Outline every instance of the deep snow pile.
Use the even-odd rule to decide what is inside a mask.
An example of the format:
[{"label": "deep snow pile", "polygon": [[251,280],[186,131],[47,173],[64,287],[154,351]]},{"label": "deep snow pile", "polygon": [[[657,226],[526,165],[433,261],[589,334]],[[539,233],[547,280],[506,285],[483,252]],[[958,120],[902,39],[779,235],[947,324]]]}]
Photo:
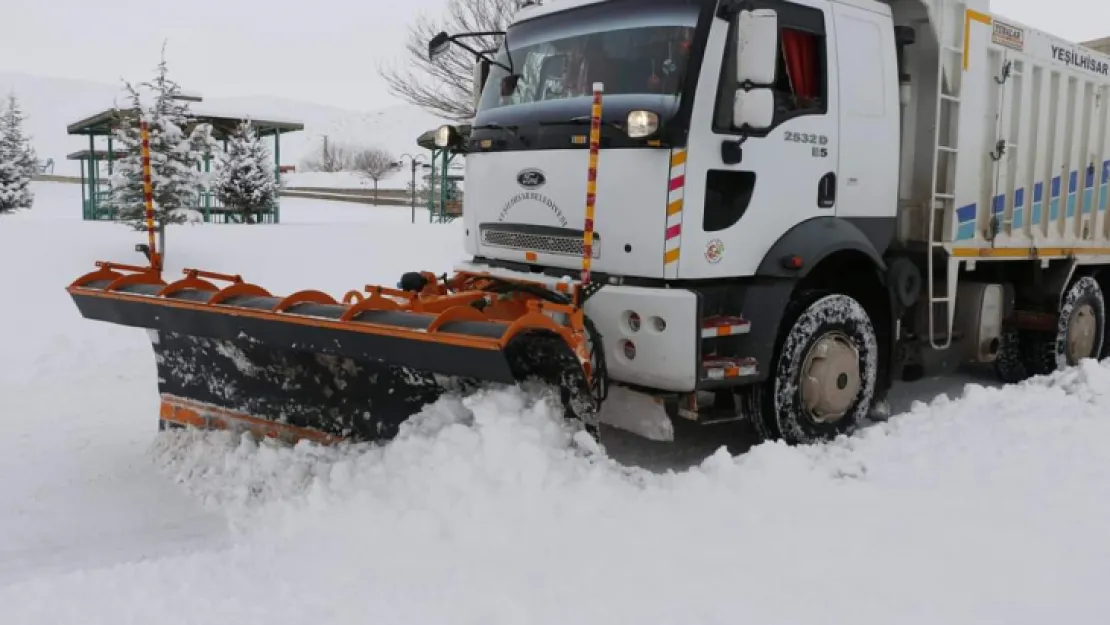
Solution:
[{"label": "deep snow pile", "polygon": [[[719,452],[694,469],[660,474],[633,469],[574,450],[550,400],[534,389],[501,389],[466,398],[446,397],[412,420],[400,438],[387,446],[262,446],[221,433],[154,433],[154,366],[144,332],[81,321],[61,287],[96,258],[121,256],[129,236],[120,226],[4,220],[0,222],[0,262],[15,267],[18,249],[43,261],[12,275],[12,288],[37,305],[3,310],[2,341],[43,348],[0,357],[6,377],[0,378],[0,414],[8,437],[0,439],[1,487],[12,503],[0,515],[0,559],[70,528],[73,548],[100,552],[95,559],[32,549],[35,558],[56,557],[51,571],[28,557],[0,591],[0,618],[11,623],[227,622],[278,625],[289,623],[761,623],[1100,623],[1110,606],[1110,540],[1103,529],[1110,514],[1110,363],[1092,363],[1006,390],[969,387],[959,400],[938,399],[848,439],[804,449],[765,444],[738,458]],[[408,268],[401,265],[434,254],[423,266],[436,271],[456,253],[450,228],[417,226],[423,245],[410,238],[411,225],[328,225],[180,227],[171,233],[170,261],[236,271],[274,290],[318,286],[331,292]],[[83,481],[99,475],[111,485],[84,495]],[[43,250],[53,236],[66,243],[52,255]],[[275,230],[298,243],[274,245]],[[130,519],[126,533],[110,523]],[[389,272],[373,263],[388,256]]]}]

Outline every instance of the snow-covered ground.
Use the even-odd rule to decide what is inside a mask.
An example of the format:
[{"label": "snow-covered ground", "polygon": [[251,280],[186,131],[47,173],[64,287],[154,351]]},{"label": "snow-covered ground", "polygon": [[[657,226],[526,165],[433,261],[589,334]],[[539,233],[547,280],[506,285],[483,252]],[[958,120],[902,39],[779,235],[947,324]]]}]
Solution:
[{"label": "snow-covered ground", "polygon": [[[372,180],[355,172],[297,172],[281,174],[283,183],[287,188],[310,188],[343,189],[370,191],[375,187]],[[379,190],[394,189],[404,189],[410,179],[406,171],[399,174],[395,172],[379,182]]]},{"label": "snow-covered ground", "polygon": [[[373,190],[374,186],[372,180],[355,172],[298,172],[282,174],[283,182],[287,188],[313,188]],[[404,160],[401,168],[379,182],[379,190],[393,189],[400,190],[405,190],[411,179],[408,161]],[[456,161],[449,167],[449,173],[454,174],[461,173],[463,169],[462,163]],[[427,174],[429,170],[421,170],[418,174],[418,182]]]},{"label": "snow-covered ground", "polygon": [[[366,177],[353,172],[298,172],[282,174],[282,179],[285,186],[289,188],[325,188],[367,190],[373,190],[373,181]],[[380,184],[379,188],[383,188]]]},{"label": "snow-covered ground", "polygon": [[[736,458],[721,451],[691,466],[641,468],[572,451],[553,406],[527,390],[505,390],[431,405],[397,441],[383,447],[260,446],[217,433],[157,433],[154,362],[145,332],[82,320],[63,288],[98,259],[134,260],[139,235],[118,225],[79,222],[79,188],[38,183],[35,211],[0,218],[0,268],[5,295],[0,306],[0,512],[0,623],[366,623],[473,624],[918,623],[1103,623],[1110,604],[1110,539],[1104,530],[1110,511],[1110,364],[1086,363],[1073,370],[1011,388],[928,388],[953,392],[846,439],[809,449],[763,444]],[[286,198],[282,226],[182,226],[169,232],[168,272],[191,266],[237,273],[276,292],[318,287],[336,294],[369,282],[391,283],[406,269],[446,270],[463,255],[457,225],[410,224],[408,211]]]}]

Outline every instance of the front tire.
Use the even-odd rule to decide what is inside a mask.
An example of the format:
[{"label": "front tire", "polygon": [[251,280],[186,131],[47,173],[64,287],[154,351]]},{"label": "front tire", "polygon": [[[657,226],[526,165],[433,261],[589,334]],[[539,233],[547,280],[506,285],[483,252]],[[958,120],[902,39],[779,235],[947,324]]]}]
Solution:
[{"label": "front tire", "polygon": [[785,333],[773,364],[772,374],[759,393],[762,397],[760,413],[753,420],[762,439],[782,439],[790,444],[807,444],[830,440],[842,434],[849,434],[868,416],[875,395],[879,355],[877,335],[867,312],[857,300],[842,293],[807,297],[802,310]]}]

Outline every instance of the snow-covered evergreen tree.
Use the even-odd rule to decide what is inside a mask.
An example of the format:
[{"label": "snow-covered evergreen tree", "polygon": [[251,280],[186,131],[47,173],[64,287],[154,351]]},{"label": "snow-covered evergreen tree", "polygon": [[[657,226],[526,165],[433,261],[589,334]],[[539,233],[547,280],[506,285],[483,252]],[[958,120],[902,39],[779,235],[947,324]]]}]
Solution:
[{"label": "snow-covered evergreen tree", "polygon": [[37,168],[37,158],[28,138],[23,133],[24,116],[15,95],[10,94],[0,116],[0,213],[32,208],[33,194],[29,187]]},{"label": "snow-covered evergreen tree", "polygon": [[151,174],[156,226],[163,238],[165,225],[186,222],[190,210],[196,210],[200,194],[205,188],[205,176],[200,169],[205,154],[216,145],[211,136],[211,127],[206,124],[195,124],[189,112],[188,102],[182,99],[180,86],[169,77],[164,54],[153,81],[140,83],[139,87],[151,92],[152,101],[146,105],[138,88],[125,81],[131,103],[128,110],[115,110],[120,123],[113,136],[124,155],[116,164],[114,174],[111,179],[112,191],[104,206],[117,210],[117,218],[137,229],[145,228],[145,208],[143,188],[140,119],[145,119],[148,123],[151,158]]},{"label": "snow-covered evergreen tree", "polygon": [[277,200],[280,188],[268,148],[257,134],[249,121],[243,121],[229,139],[226,150],[221,154],[214,188],[217,198],[228,208],[236,211],[244,223],[253,223],[253,216],[271,207]]}]

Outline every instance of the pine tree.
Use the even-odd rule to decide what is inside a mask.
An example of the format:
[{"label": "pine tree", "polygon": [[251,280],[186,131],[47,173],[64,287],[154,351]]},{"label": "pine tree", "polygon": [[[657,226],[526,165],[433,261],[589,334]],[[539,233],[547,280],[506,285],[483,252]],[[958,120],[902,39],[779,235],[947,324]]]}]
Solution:
[{"label": "pine tree", "polygon": [[139,90],[126,80],[125,87],[129,94],[130,106],[126,114],[117,107],[116,116],[120,123],[113,136],[125,155],[117,162],[115,172],[111,179],[112,189],[105,206],[117,211],[117,218],[136,229],[146,228],[142,168],[140,118],[148,123],[155,222],[164,243],[165,225],[187,222],[189,211],[197,209],[199,195],[205,188],[205,175],[199,170],[205,155],[215,144],[208,124],[194,124],[186,101],[181,99],[180,86],[168,77],[164,53],[153,81],[140,83],[140,87],[152,92],[153,100],[148,106],[144,104]]},{"label": "pine tree", "polygon": [[24,136],[22,126],[24,117],[14,93],[7,98],[7,105],[0,117],[0,213],[32,208],[34,197],[29,185],[36,173],[37,158],[28,138]]},{"label": "pine tree", "polygon": [[280,187],[274,173],[274,168],[268,148],[256,134],[253,125],[248,121],[243,121],[229,140],[226,151],[221,154],[219,167],[214,186],[216,195],[226,208],[237,211],[244,223],[253,223],[253,215],[270,209],[277,200]]}]

